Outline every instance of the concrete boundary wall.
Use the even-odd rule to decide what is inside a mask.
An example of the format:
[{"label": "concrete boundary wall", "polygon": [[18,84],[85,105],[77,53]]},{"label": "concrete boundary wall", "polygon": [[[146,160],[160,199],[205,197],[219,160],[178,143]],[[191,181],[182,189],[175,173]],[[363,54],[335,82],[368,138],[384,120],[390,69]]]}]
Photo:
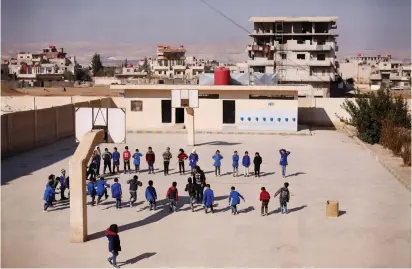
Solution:
[{"label": "concrete boundary wall", "polygon": [[6,157],[52,143],[58,140],[75,135],[75,111],[76,107],[115,107],[111,98],[105,98],[96,100],[42,109],[9,113],[1,115],[1,147],[2,157]]}]

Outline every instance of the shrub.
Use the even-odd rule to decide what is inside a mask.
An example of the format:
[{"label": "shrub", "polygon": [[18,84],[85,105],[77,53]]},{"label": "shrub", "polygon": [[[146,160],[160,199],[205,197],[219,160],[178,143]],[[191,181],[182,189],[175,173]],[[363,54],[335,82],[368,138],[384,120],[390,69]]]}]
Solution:
[{"label": "shrub", "polygon": [[388,120],[384,120],[382,123],[381,138],[380,144],[385,147],[391,150],[393,154],[397,156],[401,156],[405,165],[411,165],[411,149],[410,145],[411,141],[411,134],[409,129],[400,127],[396,127],[392,122]]},{"label": "shrub", "polygon": [[409,131],[411,127],[411,116],[409,112],[407,102],[399,96],[393,97],[388,90],[378,90],[377,92],[363,93],[357,92],[355,100],[347,100],[342,104],[342,108],[346,110],[351,118],[347,119],[340,118],[346,124],[354,126],[357,130],[358,138],[365,142],[372,144],[379,143],[381,138],[381,130],[384,119],[390,121],[393,126],[407,128]]}]

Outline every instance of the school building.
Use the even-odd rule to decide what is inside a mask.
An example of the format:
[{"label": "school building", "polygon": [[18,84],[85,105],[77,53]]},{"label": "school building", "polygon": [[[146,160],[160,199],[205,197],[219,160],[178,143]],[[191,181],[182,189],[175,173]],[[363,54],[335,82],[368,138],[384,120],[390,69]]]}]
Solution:
[{"label": "school building", "polygon": [[174,128],[183,129],[188,117],[186,109],[182,107],[176,108],[172,107],[172,90],[198,90],[198,107],[194,108],[194,122],[196,130],[227,130],[274,131],[297,131],[298,125],[298,92],[310,91],[310,87],[306,85],[247,86],[207,85],[160,85],[111,85],[111,91],[117,92],[125,98],[113,98],[117,107],[126,109],[126,130],[130,132],[141,130]]}]

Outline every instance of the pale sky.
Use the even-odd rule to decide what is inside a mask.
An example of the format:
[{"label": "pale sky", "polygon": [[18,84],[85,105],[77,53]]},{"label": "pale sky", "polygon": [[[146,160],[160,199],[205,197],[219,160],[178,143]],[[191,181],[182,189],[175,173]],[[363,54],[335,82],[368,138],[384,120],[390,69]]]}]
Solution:
[{"label": "pale sky", "polygon": [[[105,57],[141,57],[148,53],[154,55],[156,44],[187,45],[189,54],[210,54],[215,55],[234,54],[246,57],[245,48],[251,41],[246,32],[234,25],[198,0],[39,0],[1,0],[2,53],[6,54],[26,48],[33,52],[41,50],[40,44],[53,44],[57,47],[65,47],[71,55],[86,56],[100,50]],[[339,16],[337,26],[339,55],[349,55],[361,52],[368,54],[377,54],[390,53],[401,58],[410,57],[411,37],[411,0],[224,0],[205,0],[210,4],[247,29],[252,30],[252,24],[247,20],[253,16]]]}]

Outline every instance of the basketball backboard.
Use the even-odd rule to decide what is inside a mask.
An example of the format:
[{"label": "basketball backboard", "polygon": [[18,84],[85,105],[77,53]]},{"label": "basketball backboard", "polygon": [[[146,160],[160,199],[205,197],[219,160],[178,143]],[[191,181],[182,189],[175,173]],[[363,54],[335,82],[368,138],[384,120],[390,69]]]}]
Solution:
[{"label": "basketball backboard", "polygon": [[198,94],[198,90],[194,89],[184,89],[180,90],[171,90],[172,107],[175,108],[182,108],[186,107],[193,108],[198,108],[199,106]]},{"label": "basketball backboard", "polygon": [[109,143],[126,143],[126,118],[125,109],[119,108],[77,108],[75,116],[75,134],[77,142],[81,142],[82,137],[88,132],[92,130],[101,129],[105,130],[105,141]]}]

